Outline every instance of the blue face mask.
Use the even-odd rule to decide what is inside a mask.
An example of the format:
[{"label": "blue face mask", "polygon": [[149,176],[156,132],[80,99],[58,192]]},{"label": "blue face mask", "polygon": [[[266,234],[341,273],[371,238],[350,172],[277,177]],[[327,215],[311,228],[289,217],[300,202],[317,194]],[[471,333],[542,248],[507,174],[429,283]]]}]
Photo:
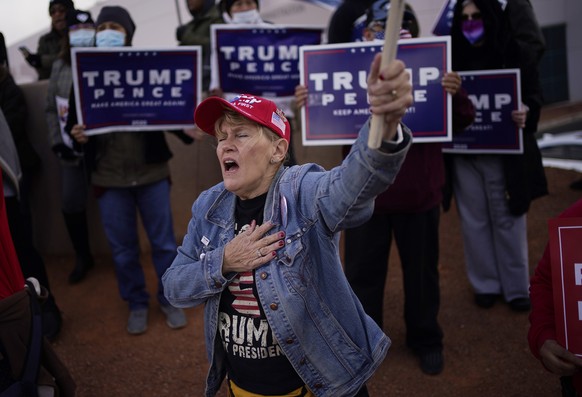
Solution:
[{"label": "blue face mask", "polygon": [[69,42],[71,47],[90,47],[94,46],[95,40],[95,29],[77,29],[79,30],[69,31]]},{"label": "blue face mask", "polygon": [[121,47],[125,45],[125,34],[116,30],[108,29],[96,33],[96,47]]}]

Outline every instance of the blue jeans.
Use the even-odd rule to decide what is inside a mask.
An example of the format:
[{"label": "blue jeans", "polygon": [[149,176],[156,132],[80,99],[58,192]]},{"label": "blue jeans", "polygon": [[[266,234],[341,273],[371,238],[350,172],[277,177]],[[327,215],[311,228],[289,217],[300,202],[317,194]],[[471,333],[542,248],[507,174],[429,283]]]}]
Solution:
[{"label": "blue jeans", "polygon": [[157,300],[162,305],[169,305],[164,295],[161,277],[174,260],[177,246],[174,234],[170,201],[170,185],[168,179],[143,186],[117,188],[107,188],[98,201],[100,209],[102,221],[112,254],[117,276],[119,292],[123,300],[128,302],[130,311],[148,307],[149,295],[146,289],[144,273],[140,261],[140,249],[138,232],[137,215],[138,211],[150,242],[153,262],[158,279]]}]

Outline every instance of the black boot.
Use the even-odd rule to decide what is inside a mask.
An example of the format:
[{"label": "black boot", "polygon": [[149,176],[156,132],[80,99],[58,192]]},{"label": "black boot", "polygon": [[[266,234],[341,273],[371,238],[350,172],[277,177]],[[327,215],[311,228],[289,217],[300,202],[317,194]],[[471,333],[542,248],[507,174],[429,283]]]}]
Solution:
[{"label": "black boot", "polygon": [[69,283],[74,284],[83,280],[90,269],[95,265],[90,251],[87,220],[85,211],[73,213],[67,213],[63,212],[64,217],[69,236],[73,245],[75,251],[76,257],[75,267],[69,276]]}]

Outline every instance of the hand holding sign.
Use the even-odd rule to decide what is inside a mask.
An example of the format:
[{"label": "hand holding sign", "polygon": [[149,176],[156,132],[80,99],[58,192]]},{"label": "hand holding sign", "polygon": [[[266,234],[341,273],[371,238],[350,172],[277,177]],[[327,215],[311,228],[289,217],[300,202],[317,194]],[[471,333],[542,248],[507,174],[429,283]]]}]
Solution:
[{"label": "hand holding sign", "polygon": [[570,376],[579,371],[582,366],[582,358],[578,357],[574,354],[570,352],[560,345],[554,340],[549,339],[545,341],[539,351],[540,357],[545,367],[552,373],[562,376]]}]

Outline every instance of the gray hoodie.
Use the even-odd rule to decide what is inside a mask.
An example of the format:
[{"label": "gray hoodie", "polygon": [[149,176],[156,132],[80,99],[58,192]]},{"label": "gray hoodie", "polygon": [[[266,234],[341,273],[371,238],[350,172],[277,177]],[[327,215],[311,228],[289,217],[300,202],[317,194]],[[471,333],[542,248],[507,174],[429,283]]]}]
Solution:
[{"label": "gray hoodie", "polygon": [[3,113],[0,109],[0,167],[3,173],[8,178],[3,178],[3,186],[4,196],[19,196],[19,182],[22,176],[20,164],[17,151],[10,130]]}]

